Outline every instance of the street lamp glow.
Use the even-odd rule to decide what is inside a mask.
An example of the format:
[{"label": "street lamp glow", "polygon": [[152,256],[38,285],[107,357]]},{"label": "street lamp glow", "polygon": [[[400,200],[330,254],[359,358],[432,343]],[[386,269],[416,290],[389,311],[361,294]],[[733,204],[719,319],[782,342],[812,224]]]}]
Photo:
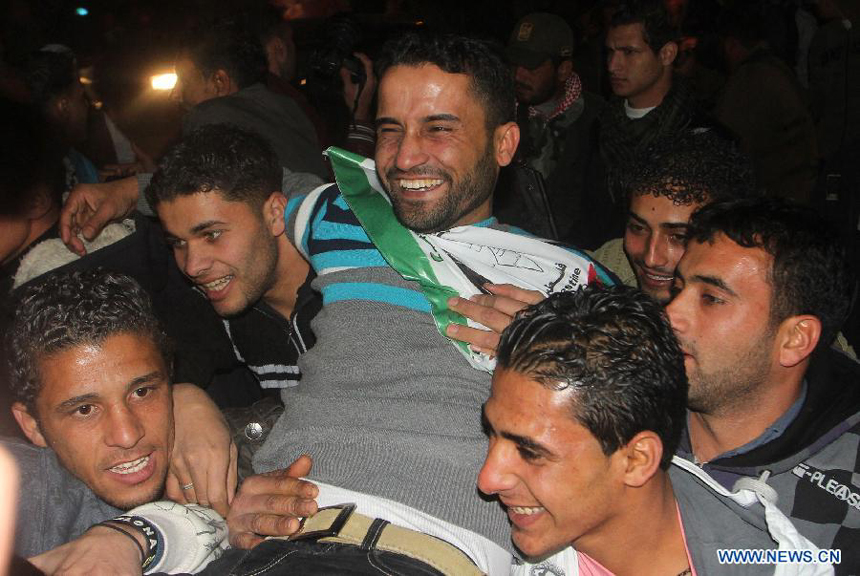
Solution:
[{"label": "street lamp glow", "polygon": [[151,85],[154,90],[172,90],[176,84],[177,78],[176,73],[166,73],[164,74],[155,75],[151,77]]}]

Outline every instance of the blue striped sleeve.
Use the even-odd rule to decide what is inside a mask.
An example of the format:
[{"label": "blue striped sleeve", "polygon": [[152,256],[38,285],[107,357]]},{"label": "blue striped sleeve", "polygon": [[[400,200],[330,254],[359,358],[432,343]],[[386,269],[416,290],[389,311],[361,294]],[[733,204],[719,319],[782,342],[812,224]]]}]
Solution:
[{"label": "blue striped sleeve", "polygon": [[426,313],[431,313],[430,303],[420,291],[374,283],[335,283],[322,287],[323,304],[327,305],[336,302],[355,300],[373,301],[400,306]]}]

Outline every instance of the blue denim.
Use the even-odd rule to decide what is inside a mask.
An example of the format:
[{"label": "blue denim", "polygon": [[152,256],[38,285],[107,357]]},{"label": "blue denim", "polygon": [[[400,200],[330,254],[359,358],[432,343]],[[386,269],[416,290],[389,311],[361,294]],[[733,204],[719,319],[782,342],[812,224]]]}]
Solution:
[{"label": "blue denim", "polygon": [[226,551],[222,557],[209,565],[201,574],[205,575],[254,576],[336,575],[343,576],[387,575],[400,576],[445,576],[440,572],[422,561],[396,553],[373,549],[364,549],[355,545],[304,540],[300,541],[268,540],[249,550],[234,549]]}]

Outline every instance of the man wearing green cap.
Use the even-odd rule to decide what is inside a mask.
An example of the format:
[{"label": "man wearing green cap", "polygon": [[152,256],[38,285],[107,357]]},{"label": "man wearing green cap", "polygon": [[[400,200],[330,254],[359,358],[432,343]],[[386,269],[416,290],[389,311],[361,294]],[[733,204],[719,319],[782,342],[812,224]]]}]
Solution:
[{"label": "man wearing green cap", "polygon": [[[573,51],[573,32],[561,17],[547,13],[533,13],[522,18],[512,32],[506,52],[514,72],[517,103],[517,119],[522,136],[516,159],[539,172],[545,181],[549,212],[554,216],[558,238],[580,245],[588,243],[589,235],[584,228],[588,212],[583,194],[596,194],[595,185],[603,179],[595,176],[596,144],[596,119],[603,107],[603,101],[599,96],[583,91],[579,76],[574,72],[571,59]],[[513,213],[512,223],[522,225]],[[499,217],[505,220],[507,212]]]}]

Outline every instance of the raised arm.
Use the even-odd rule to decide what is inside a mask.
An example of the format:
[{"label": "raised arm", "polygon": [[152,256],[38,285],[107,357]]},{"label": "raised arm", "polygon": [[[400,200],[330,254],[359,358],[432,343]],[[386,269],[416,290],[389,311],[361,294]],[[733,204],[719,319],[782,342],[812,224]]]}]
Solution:
[{"label": "raised arm", "polygon": [[177,502],[197,504],[214,509],[225,517],[236,490],[237,480],[237,450],[225,421],[220,411],[205,391],[192,384],[175,384],[173,388],[175,432],[175,439],[166,489],[167,497]]}]

